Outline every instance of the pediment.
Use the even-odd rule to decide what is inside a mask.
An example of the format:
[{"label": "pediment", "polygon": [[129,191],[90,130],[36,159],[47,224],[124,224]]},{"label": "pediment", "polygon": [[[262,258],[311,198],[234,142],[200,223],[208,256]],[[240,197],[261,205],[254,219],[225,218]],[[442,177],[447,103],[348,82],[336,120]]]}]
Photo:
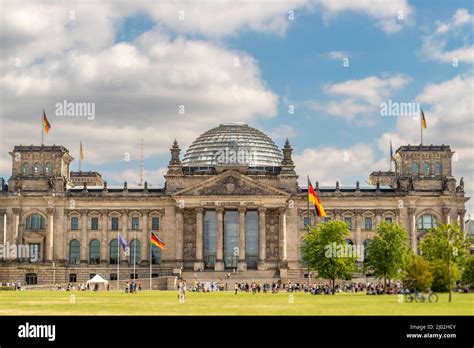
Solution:
[{"label": "pediment", "polygon": [[214,177],[206,180],[196,185],[184,189],[175,193],[174,196],[227,196],[231,195],[240,196],[259,196],[269,195],[274,196],[289,196],[289,193],[257,181],[242,174],[235,171],[227,171]]}]

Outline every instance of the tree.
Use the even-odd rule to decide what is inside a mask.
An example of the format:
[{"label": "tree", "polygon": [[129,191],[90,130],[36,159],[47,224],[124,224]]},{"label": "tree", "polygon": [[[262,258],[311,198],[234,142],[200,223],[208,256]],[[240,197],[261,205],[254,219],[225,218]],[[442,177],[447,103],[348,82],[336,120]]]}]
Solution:
[{"label": "tree", "polygon": [[312,269],[317,271],[319,277],[330,280],[333,294],[335,293],[335,283],[336,279],[350,279],[351,273],[355,268],[357,257],[352,246],[346,243],[346,238],[350,236],[350,232],[346,223],[341,221],[331,221],[320,223],[311,229],[303,238],[301,249],[304,261]]},{"label": "tree", "polygon": [[472,288],[474,285],[474,254],[466,258],[464,265],[462,276],[461,280],[463,284],[468,285]]},{"label": "tree", "polygon": [[407,268],[406,273],[404,277],[405,282],[409,288],[413,288],[421,291],[431,287],[433,280],[433,275],[430,270],[430,266],[428,262],[421,256],[415,255],[411,260]]},{"label": "tree", "polygon": [[448,269],[447,265],[441,260],[436,260],[429,262],[430,270],[433,275],[432,290],[436,292],[448,292],[449,288],[448,284],[454,285],[456,281],[460,278],[460,274],[458,268],[456,264],[452,264],[448,274]]},{"label": "tree", "polygon": [[451,287],[452,289],[453,275],[453,267],[457,268],[465,259],[469,245],[469,241],[466,237],[466,233],[460,226],[458,222],[454,225],[448,224],[441,224],[438,226],[429,230],[419,246],[424,257],[430,262],[439,261],[447,267],[447,286],[449,293],[449,302],[451,302],[452,296]]},{"label": "tree", "polygon": [[410,248],[408,234],[404,227],[399,224],[383,222],[378,226],[376,235],[367,248],[367,255],[365,267],[372,271],[375,276],[384,280],[384,290],[386,290],[387,282],[387,278],[398,278],[402,276],[404,271],[408,265],[413,253]]}]

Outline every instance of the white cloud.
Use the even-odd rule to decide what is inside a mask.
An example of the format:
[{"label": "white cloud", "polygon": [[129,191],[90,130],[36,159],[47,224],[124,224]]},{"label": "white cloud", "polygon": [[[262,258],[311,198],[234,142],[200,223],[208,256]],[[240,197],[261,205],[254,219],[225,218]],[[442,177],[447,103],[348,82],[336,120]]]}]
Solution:
[{"label": "white cloud", "polygon": [[[420,54],[423,59],[428,60],[433,60],[448,63],[461,62],[474,63],[474,47],[471,43],[470,36],[472,32],[472,26],[474,23],[474,16],[470,14],[468,10],[464,9],[458,9],[452,17],[446,22],[437,21],[437,28],[434,33],[424,36]],[[459,35],[466,27],[468,31],[464,40],[466,42],[460,47],[449,50],[446,48],[448,45],[450,40]]]},{"label": "white cloud", "polygon": [[456,29],[466,24],[472,23],[474,18],[467,9],[462,8],[457,10],[450,20],[448,22],[436,21],[437,26],[436,33],[439,34],[444,34],[448,32]]},{"label": "white cloud", "polygon": [[295,128],[291,126],[286,124],[282,124],[274,128],[268,132],[268,136],[274,140],[283,140],[290,139],[296,137],[297,133],[296,129]]},{"label": "white cloud", "polygon": [[414,22],[411,18],[414,11],[413,7],[410,6],[406,0],[395,0],[391,1],[375,0],[359,0],[355,1],[333,0],[314,0],[315,3],[321,6],[324,10],[324,16],[329,19],[345,11],[351,11],[363,13],[372,18],[376,21],[376,25],[389,34],[397,32],[401,30],[405,24]]},{"label": "white cloud", "polygon": [[344,58],[348,58],[349,56],[346,52],[342,51],[332,51],[328,53],[328,57],[333,60],[340,60]]},{"label": "white cloud", "polygon": [[324,112],[332,116],[341,117],[349,120],[353,120],[358,116],[357,121],[367,125],[373,123],[374,119],[368,119],[369,114],[375,112],[380,109],[380,104],[388,98],[393,93],[407,85],[409,80],[406,76],[398,75],[383,77],[371,76],[358,80],[350,80],[339,83],[324,86],[324,92],[331,97],[326,101],[322,101],[316,100],[307,102],[307,106],[315,110]]},{"label": "white cloud", "polygon": [[306,175],[309,175],[312,181],[319,181],[320,185],[325,185],[334,186],[337,179],[341,185],[347,185],[354,186],[357,179],[363,186],[371,171],[376,170],[389,170],[384,167],[384,162],[376,160],[373,148],[367,144],[359,143],[347,148],[340,148],[328,146],[304,149],[302,153],[293,156],[294,161],[300,175],[299,179],[302,186],[306,186]]}]

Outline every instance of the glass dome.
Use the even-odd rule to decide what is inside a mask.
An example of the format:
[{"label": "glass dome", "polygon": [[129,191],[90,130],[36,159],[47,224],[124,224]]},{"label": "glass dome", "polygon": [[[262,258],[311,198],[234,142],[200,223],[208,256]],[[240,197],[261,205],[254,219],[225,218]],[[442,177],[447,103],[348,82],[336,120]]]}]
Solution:
[{"label": "glass dome", "polygon": [[218,165],[247,165],[250,167],[280,167],[283,157],[281,152],[275,144],[272,139],[262,132],[243,123],[234,122],[220,125],[207,131],[198,137],[191,145],[186,152],[183,161],[183,166],[194,167],[212,167]]}]

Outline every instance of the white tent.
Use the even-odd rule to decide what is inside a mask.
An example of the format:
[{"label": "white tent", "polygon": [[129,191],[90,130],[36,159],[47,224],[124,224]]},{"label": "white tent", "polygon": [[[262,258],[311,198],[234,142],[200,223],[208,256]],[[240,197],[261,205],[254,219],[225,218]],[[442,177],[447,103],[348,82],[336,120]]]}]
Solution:
[{"label": "white tent", "polygon": [[108,281],[103,278],[98,274],[95,275],[95,276],[87,281],[86,284],[88,284],[90,289],[93,290],[95,285],[97,286],[97,289],[99,289],[99,287],[102,283],[103,287],[103,290],[105,290],[108,284]]}]

